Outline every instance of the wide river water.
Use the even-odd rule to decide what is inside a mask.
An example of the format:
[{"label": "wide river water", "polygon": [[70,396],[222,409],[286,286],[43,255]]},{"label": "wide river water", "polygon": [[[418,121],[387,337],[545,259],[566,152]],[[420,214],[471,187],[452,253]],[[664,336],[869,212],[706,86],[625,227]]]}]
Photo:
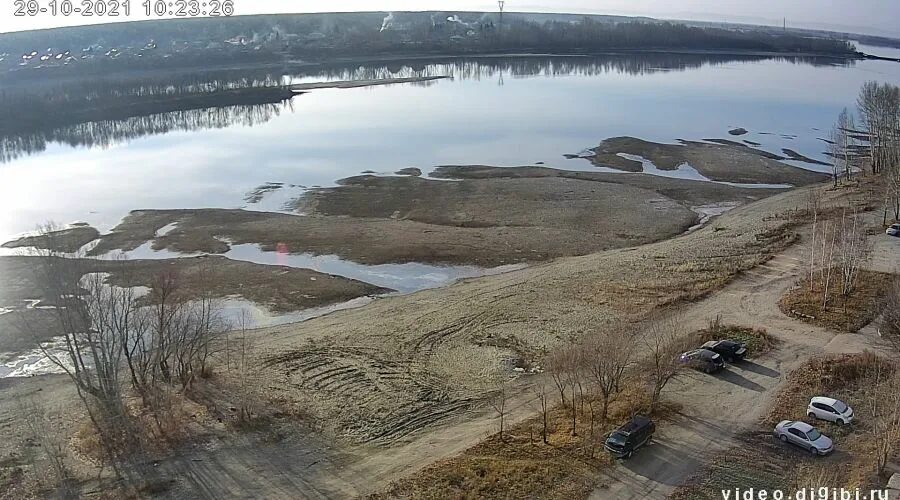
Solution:
[{"label": "wide river water", "polygon": [[[177,131],[140,131],[94,142],[86,136],[76,146],[49,141],[44,149],[0,163],[0,239],[5,240],[50,220],[60,223],[87,221],[105,232],[133,209],[207,207],[273,209],[303,189],[298,186],[253,205],[244,201],[248,191],[268,181],[300,186],[328,186],[336,180],[368,170],[386,174],[412,165],[427,171],[435,166],[452,164],[527,165],[542,162],[553,168],[593,169],[586,160],[564,160],[564,153],[577,153],[609,137],[627,135],[665,143],[683,139],[722,138],[755,141],[773,153],[787,147],[815,159],[826,160],[824,138],[842,107],[853,107],[859,88],[867,79],[900,83],[900,64],[880,61],[858,61],[840,65],[784,60],[723,60],[681,56],[627,57],[610,58],[537,58],[449,60],[438,62],[395,63],[357,69],[314,72],[284,78],[298,82],[381,76],[450,75],[453,80],[351,89],[324,89],[297,96],[289,104],[253,111],[237,109],[217,128],[181,123],[179,116],[159,116],[161,122],[174,121]],[[728,130],[740,126],[751,132],[741,137],[729,137]],[[829,168],[794,162],[798,166],[820,170]],[[876,53],[893,52],[888,49],[865,48]],[[128,127],[132,125],[114,122],[106,126]]]}]

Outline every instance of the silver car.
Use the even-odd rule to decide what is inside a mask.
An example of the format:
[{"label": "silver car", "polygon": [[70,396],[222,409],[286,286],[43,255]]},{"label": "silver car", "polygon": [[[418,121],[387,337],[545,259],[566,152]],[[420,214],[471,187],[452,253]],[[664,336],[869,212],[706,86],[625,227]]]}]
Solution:
[{"label": "silver car", "polygon": [[886,234],[890,236],[896,236],[894,237],[900,236],[900,224],[893,224],[886,230]]},{"label": "silver car", "polygon": [[829,454],[834,450],[833,441],[829,438],[810,425],[803,422],[786,420],[780,422],[776,427],[774,433],[781,441],[794,444],[807,449],[812,454],[816,456]]},{"label": "silver car", "polygon": [[839,425],[850,424],[854,418],[854,410],[842,401],[826,397],[813,397],[809,403],[807,411],[808,416],[821,420],[833,422]]}]

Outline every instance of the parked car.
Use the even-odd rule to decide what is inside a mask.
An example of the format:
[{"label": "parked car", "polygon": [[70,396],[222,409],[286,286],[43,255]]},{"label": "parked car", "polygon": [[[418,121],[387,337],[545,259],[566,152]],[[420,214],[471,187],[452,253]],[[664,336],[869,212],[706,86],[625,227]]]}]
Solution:
[{"label": "parked car", "polygon": [[685,365],[708,374],[714,373],[723,368],[725,363],[722,356],[710,350],[704,349],[696,349],[682,354],[678,360]]},{"label": "parked car", "polygon": [[644,446],[650,442],[655,431],[655,425],[652,420],[647,417],[641,416],[635,416],[633,419],[615,431],[609,434],[605,443],[605,447],[615,458],[630,458],[636,450]]},{"label": "parked car", "polygon": [[748,352],[746,343],[741,342],[734,340],[718,340],[716,341],[710,341],[703,344],[702,348],[716,353],[720,355],[728,362],[733,362],[743,360]]},{"label": "parked car", "polygon": [[896,237],[900,236],[900,224],[892,224],[886,231],[887,235]]},{"label": "parked car", "polygon": [[834,450],[833,441],[829,438],[821,433],[814,427],[804,422],[784,420],[780,422],[775,428],[774,434],[783,442],[791,443],[806,449],[813,455],[826,455],[830,453]]},{"label": "parked car", "polygon": [[854,418],[854,410],[842,401],[826,397],[813,397],[808,406],[807,413],[809,417],[813,417],[817,419],[833,422],[839,425],[850,424]]}]

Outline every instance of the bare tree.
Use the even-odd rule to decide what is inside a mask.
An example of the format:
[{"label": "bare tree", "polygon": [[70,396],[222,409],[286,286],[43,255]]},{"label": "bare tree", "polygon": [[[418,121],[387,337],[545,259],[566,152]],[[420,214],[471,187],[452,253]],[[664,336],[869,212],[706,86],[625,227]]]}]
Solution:
[{"label": "bare tree", "polygon": [[491,396],[489,400],[490,407],[495,411],[499,421],[499,432],[498,436],[501,442],[504,442],[505,419],[507,414],[507,394],[505,381],[499,380],[497,388]]},{"label": "bare tree", "polygon": [[837,253],[836,260],[841,272],[841,294],[848,297],[855,289],[862,267],[869,255],[870,245],[861,216],[854,211],[849,212],[845,210],[840,221],[839,234],[839,241],[837,245]]},{"label": "bare tree", "polygon": [[42,230],[48,250],[38,252],[44,300],[53,305],[64,341],[64,348],[60,351],[44,348],[44,355],[71,378],[96,430],[105,455],[117,475],[122,476],[121,464],[138,466],[135,471],[146,478],[145,471],[140,471],[143,456],[144,430],[128,411],[126,403],[128,379],[156,420],[159,431],[165,435],[162,416],[177,414],[172,407],[170,382],[178,381],[182,390],[188,389],[198,373],[205,370],[211,344],[225,326],[218,319],[216,305],[210,297],[190,298],[180,293],[174,276],[165,276],[156,281],[149,296],[142,296],[134,288],[112,286],[98,269],[113,269],[127,282],[132,267],[125,257],[111,260],[86,259],[82,251],[65,255],[55,250],[57,233],[51,224]]},{"label": "bare tree", "polygon": [[866,133],[869,145],[872,173],[879,173],[892,166],[897,164],[900,159],[900,110],[900,88],[887,83],[883,84],[872,81],[863,85],[857,102],[859,113],[866,128]]},{"label": "bare tree", "polygon": [[842,138],[841,142],[843,147],[842,155],[844,171],[844,176],[847,181],[851,181],[853,174],[853,167],[851,159],[851,152],[856,144],[854,137],[856,130],[856,124],[852,113],[846,108],[844,108],[838,118],[838,125],[842,133]]},{"label": "bare tree", "polygon": [[888,213],[893,213],[893,220],[900,220],[900,162],[887,167],[884,173],[885,179],[884,194],[885,192],[883,223],[887,224]]},{"label": "bare tree", "polygon": [[598,390],[602,405],[600,415],[602,422],[607,420],[609,405],[620,391],[622,382],[628,369],[632,366],[636,338],[633,332],[626,328],[610,326],[606,329],[590,337],[585,344],[586,358],[585,362]]},{"label": "bare tree", "polygon": [[585,399],[583,378],[584,380],[586,363],[586,353],[583,344],[579,343],[572,346],[567,357],[566,375],[571,393],[571,436],[577,435],[577,418],[579,410],[579,398],[580,402],[581,413],[583,414]]},{"label": "bare tree", "polygon": [[832,184],[835,189],[838,185],[839,178],[845,169],[844,164],[846,159],[845,154],[847,150],[846,138],[848,134],[841,127],[839,123],[834,126],[829,134],[828,151],[832,159]]},{"label": "bare tree", "polygon": [[569,375],[570,367],[577,354],[574,347],[570,345],[564,345],[552,351],[547,358],[546,364],[550,375],[558,392],[559,392],[561,404],[566,405],[566,391],[568,390],[570,379]]},{"label": "bare tree", "polygon": [[121,473],[118,463],[124,450],[136,450],[135,433],[124,403],[124,388],[120,370],[123,365],[125,340],[131,336],[127,333],[134,327],[132,312],[135,307],[136,296],[132,289],[106,286],[104,274],[93,273],[88,261],[61,255],[52,241],[56,232],[51,224],[44,228],[44,234],[52,242],[46,246],[50,249],[38,253],[41,264],[41,281],[44,287],[43,298],[53,305],[64,341],[64,349],[60,352],[42,347],[44,355],[70,377],[97,432],[104,452],[117,475]]},{"label": "bare tree", "polygon": [[848,109],[844,108],[840,114],[829,136],[828,147],[830,155],[833,159],[832,172],[833,186],[837,187],[839,178],[843,176],[848,181],[852,179],[852,175],[853,167],[851,159],[851,151],[854,147],[855,143],[855,134],[857,134],[855,121]]},{"label": "bare tree", "polygon": [[26,423],[32,441],[38,445],[43,460],[35,460],[36,473],[43,476],[44,472],[40,466],[45,462],[54,480],[57,496],[62,499],[78,498],[77,484],[66,463],[68,455],[65,436],[61,434],[58,422],[53,422],[51,416],[43,405],[32,399],[19,400],[19,415]]},{"label": "bare tree", "polygon": [[833,274],[834,266],[835,245],[837,240],[837,231],[826,222],[823,228],[822,247],[822,295],[822,307],[824,311],[828,309],[831,280]]},{"label": "bare tree", "polygon": [[251,349],[251,342],[248,338],[247,333],[247,316],[246,312],[242,310],[240,320],[240,336],[238,348],[237,362],[238,378],[239,383],[238,392],[240,404],[239,405],[239,418],[244,423],[248,423],[253,419],[254,411],[254,390],[256,386],[251,376],[252,371],[249,353]]},{"label": "bare tree", "polygon": [[870,376],[871,384],[867,396],[867,402],[872,420],[871,425],[871,432],[875,445],[876,467],[879,474],[883,473],[886,467],[896,450],[896,445],[900,440],[900,375],[894,372],[893,367],[888,367],[885,362],[880,361],[872,364],[870,368]]},{"label": "bare tree", "polygon": [[900,355],[900,279],[895,279],[891,289],[884,299],[882,308],[883,314],[880,320],[879,332],[882,337],[890,343],[894,350],[896,355]]},{"label": "bare tree", "polygon": [[548,438],[549,428],[549,396],[546,385],[542,380],[535,386],[535,394],[540,405],[542,424],[541,435],[543,444],[549,444]]},{"label": "bare tree", "polygon": [[651,388],[651,411],[653,411],[658,403],[662,392],[666,385],[680,373],[683,366],[679,361],[678,355],[689,348],[689,340],[683,328],[683,319],[675,313],[669,313],[668,315],[651,321],[644,335],[643,343],[649,355],[644,371],[649,376]]},{"label": "bare tree", "polygon": [[204,291],[208,272],[201,267],[192,277],[201,291],[198,297],[188,296],[182,285],[182,277],[173,272],[163,272],[155,277],[147,300],[148,304],[137,313],[143,313],[148,327],[135,333],[130,340],[126,355],[135,388],[144,396],[153,387],[178,381],[183,389],[189,389],[195,378],[206,370],[208,357],[214,345],[224,334],[228,326],[219,316],[217,302]]}]

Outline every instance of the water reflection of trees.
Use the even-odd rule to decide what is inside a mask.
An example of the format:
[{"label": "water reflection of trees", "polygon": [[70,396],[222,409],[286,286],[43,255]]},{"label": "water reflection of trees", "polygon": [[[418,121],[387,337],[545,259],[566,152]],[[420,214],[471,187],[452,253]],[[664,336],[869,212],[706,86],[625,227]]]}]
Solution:
[{"label": "water reflection of trees", "polygon": [[[6,86],[0,94],[0,163],[44,151],[51,142],[75,146],[107,146],[145,136],[180,131],[222,128],[234,125],[251,126],[269,121],[289,105],[291,94],[284,86],[292,79],[323,80],[368,80],[441,76],[447,75],[464,80],[500,80],[505,77],[597,76],[611,72],[636,76],[671,71],[680,71],[733,63],[747,63],[773,59],[799,64],[820,65],[853,64],[829,58],[774,58],[754,55],[724,56],[705,54],[648,54],[644,53],[588,57],[541,56],[444,58],[436,60],[416,59],[322,65],[305,65],[277,69],[234,69],[186,74],[152,74],[123,79],[58,81]],[[423,82],[416,85],[431,85],[436,82]]]},{"label": "water reflection of trees", "polygon": [[440,76],[448,75],[458,79],[495,79],[502,75],[517,77],[542,76],[596,76],[609,73],[616,73],[637,76],[670,71],[682,71],[726,64],[772,60],[817,66],[845,66],[854,64],[852,60],[809,57],[773,57],[758,55],[732,55],[652,53],[624,54],[599,57],[590,56],[548,57],[525,56],[517,57],[479,57],[444,59],[437,62],[418,59],[401,60],[350,65],[326,65],[302,70],[297,77],[337,80],[402,78]]},{"label": "water reflection of trees", "polygon": [[221,129],[236,125],[252,126],[266,122],[279,115],[290,104],[286,103],[229,106],[221,108],[194,109],[120,119],[81,123],[29,134],[7,135],[0,137],[0,162],[7,162],[23,156],[35,154],[45,151],[50,143],[66,144],[70,146],[107,147],[146,136],[164,134],[177,131],[189,131],[205,129]]},{"label": "water reflection of trees", "polygon": [[63,86],[8,90],[0,93],[0,115],[13,118],[0,121],[0,162],[7,162],[22,156],[43,152],[51,142],[74,146],[108,146],[141,137],[179,131],[225,128],[234,125],[252,126],[269,121],[287,107],[293,94],[277,84],[281,81],[276,78],[253,79],[242,77],[231,79],[208,79],[187,77],[177,84],[150,81],[139,85],[119,84],[104,82],[94,84],[76,83]]}]

